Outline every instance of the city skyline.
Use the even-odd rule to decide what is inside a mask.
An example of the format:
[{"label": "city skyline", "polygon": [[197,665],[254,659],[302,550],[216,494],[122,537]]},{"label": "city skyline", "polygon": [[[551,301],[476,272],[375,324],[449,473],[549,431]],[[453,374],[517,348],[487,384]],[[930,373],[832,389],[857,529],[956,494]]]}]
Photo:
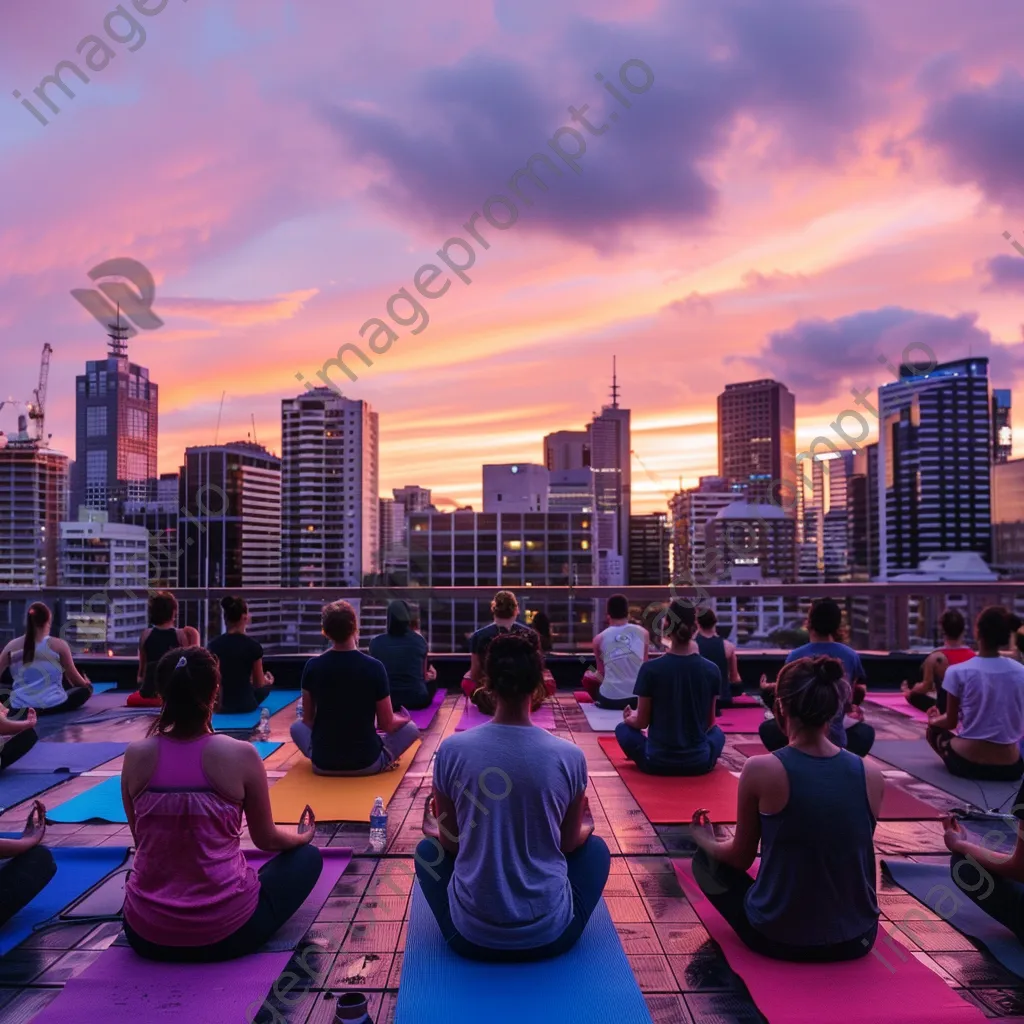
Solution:
[{"label": "city skyline", "polygon": [[[137,54],[123,52],[44,129],[13,97],[0,106],[5,260],[0,275],[6,392],[31,395],[39,344],[55,345],[48,419],[58,449],[73,453],[73,377],[105,344],[101,328],[68,292],[88,285],[87,270],[110,258],[133,257],[153,271],[161,329],[132,338],[130,352],[161,386],[160,471],[174,470],[185,446],[244,439],[255,417],[258,440],[280,453],[277,405],[307,378],[464,223],[467,209],[501,186],[576,108],[598,126],[616,103],[592,77],[615,78],[624,61],[643,60],[657,80],[604,136],[589,137],[579,176],[566,169],[477,260],[472,285],[431,307],[431,327],[418,336],[408,332],[354,384],[340,378],[346,397],[367,401],[382,416],[381,491],[419,480],[453,502],[479,504],[483,462],[540,462],[538,433],[577,429],[604,405],[613,354],[637,452],[656,480],[634,466],[633,511],[657,511],[678,487],[715,473],[714,397],[726,382],[773,376],[798,396],[798,451],[849,405],[849,388],[878,390],[908,339],[935,337],[938,359],[989,354],[997,387],[1019,386],[1020,256],[1002,232],[1020,233],[1024,204],[1014,162],[999,141],[1024,115],[1012,68],[1019,63],[1020,12],[999,8],[983,20],[950,6],[938,18],[907,17],[916,4],[778,5],[768,32],[755,5],[636,4],[626,12],[611,6],[448,2],[444,29],[425,11],[360,10],[360,29],[339,42],[326,9],[228,0],[213,13],[176,3],[147,25],[150,40]],[[87,2],[11,1],[1,50],[14,87],[26,94],[97,20]],[[107,131],[112,108],[134,123],[135,144],[117,160],[82,160],[88,142]],[[39,29],[59,16],[68,37]],[[382,58],[398,71],[385,79],[376,72]]]}]

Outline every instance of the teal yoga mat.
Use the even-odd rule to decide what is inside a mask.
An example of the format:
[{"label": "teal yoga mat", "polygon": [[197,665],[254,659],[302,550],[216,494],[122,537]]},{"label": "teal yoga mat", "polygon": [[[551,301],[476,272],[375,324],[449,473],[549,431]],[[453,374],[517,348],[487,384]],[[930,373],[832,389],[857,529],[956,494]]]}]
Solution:
[{"label": "teal yoga mat", "polygon": [[0,956],[4,955],[30,935],[36,926],[55,917],[67,906],[121,865],[129,853],[126,847],[56,847],[51,849],[57,866],[57,872],[51,881],[31,902],[0,928]]},{"label": "teal yoga mat", "polygon": [[652,1020],[603,899],[599,903],[578,943],[567,953],[553,960],[522,964],[490,964],[464,960],[448,949],[438,926],[417,883],[414,889],[395,1018],[401,1024],[474,1024],[482,1020],[490,1024],[521,1024],[525,1021],[557,1021],[561,1024],[590,1024],[594,1021],[613,1021],[617,1024],[651,1024]]},{"label": "teal yoga mat", "polygon": [[[99,784],[55,807],[47,808],[47,821],[54,823],[74,823],[103,822],[115,824],[126,824],[127,820],[121,798],[121,776],[119,774],[108,778]],[[269,742],[261,741],[253,744],[264,759],[283,744],[279,742]]]},{"label": "teal yoga mat", "polygon": [[108,692],[117,689],[117,682],[98,682],[100,683],[93,682],[92,684],[93,692],[96,694]]},{"label": "teal yoga mat", "polygon": [[259,724],[262,710],[265,706],[272,715],[294,702],[299,698],[301,692],[297,690],[271,691],[258,709],[251,712],[236,714],[213,714],[212,727],[217,731],[240,731],[254,728]]},{"label": "teal yoga mat", "polygon": [[[883,864],[897,884],[932,910],[956,930],[981,944],[1008,970],[1024,979],[1024,946],[1010,930],[989,916],[958,888],[952,878],[949,863],[938,864],[920,863],[900,858],[886,858]],[[913,939],[913,923],[904,923]]]}]

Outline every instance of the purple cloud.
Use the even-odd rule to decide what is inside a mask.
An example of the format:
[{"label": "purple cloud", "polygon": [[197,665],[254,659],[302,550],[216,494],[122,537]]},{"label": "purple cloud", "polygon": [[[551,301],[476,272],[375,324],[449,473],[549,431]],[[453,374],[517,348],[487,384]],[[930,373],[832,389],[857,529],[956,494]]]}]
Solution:
[{"label": "purple cloud", "polygon": [[982,290],[992,292],[1024,292],[1024,258],[1005,254],[1001,254],[984,262],[982,269],[988,273],[989,279]]}]

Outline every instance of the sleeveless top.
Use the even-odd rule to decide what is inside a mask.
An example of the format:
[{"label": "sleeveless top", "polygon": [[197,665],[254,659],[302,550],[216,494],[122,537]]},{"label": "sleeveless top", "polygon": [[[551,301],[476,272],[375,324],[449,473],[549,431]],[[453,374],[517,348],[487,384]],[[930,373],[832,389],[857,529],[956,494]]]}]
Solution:
[{"label": "sleeveless top", "polygon": [[13,686],[9,704],[11,708],[22,709],[26,708],[47,709],[56,707],[66,702],[67,694],[63,685],[63,670],[58,656],[49,646],[49,635],[37,641],[32,662],[24,664],[22,651],[14,651],[11,655],[11,671]]},{"label": "sleeveless top", "polygon": [[636,679],[644,659],[646,640],[644,629],[632,623],[619,626],[610,626],[601,633],[600,651],[604,669],[603,680],[599,691],[601,697],[610,700],[624,700],[633,696]]},{"label": "sleeveless top", "polygon": [[146,667],[144,680],[140,688],[140,694],[144,697],[154,697],[158,696],[155,677],[157,665],[164,654],[181,646],[177,627],[165,628],[153,627],[142,646],[146,656]]},{"label": "sleeveless top", "polygon": [[730,675],[724,639],[719,636],[704,636],[698,632],[694,638],[702,657],[716,665],[721,675],[720,699],[724,701],[731,701],[733,697],[729,680]]},{"label": "sleeveless top", "polygon": [[793,946],[823,946],[846,942],[865,934],[877,923],[879,912],[876,896],[876,869],[873,845],[875,822],[868,799],[863,759],[844,750],[830,758],[814,757],[788,746],[773,753],[786,768],[790,793],[786,807],[776,814],[760,814],[762,858],[756,881],[744,897],[749,922],[760,932],[775,942]]},{"label": "sleeveless top", "polygon": [[216,792],[202,768],[202,754],[212,734],[188,742],[158,735],[158,762],[145,790],[135,798],[137,852],[126,885],[124,917],[134,931],[149,942],[176,947],[211,945],[226,938],[247,922],[255,911],[260,893],[260,881],[241,851],[242,807]]}]

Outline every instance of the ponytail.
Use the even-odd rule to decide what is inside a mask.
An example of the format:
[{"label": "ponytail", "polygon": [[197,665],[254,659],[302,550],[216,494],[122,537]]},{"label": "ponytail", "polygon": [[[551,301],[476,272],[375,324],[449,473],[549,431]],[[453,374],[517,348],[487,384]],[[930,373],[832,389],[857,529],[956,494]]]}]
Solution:
[{"label": "ponytail", "polygon": [[24,665],[31,664],[34,660],[37,637],[37,631],[45,627],[51,618],[51,613],[48,607],[40,602],[34,602],[28,609],[26,619],[25,636],[22,657]]},{"label": "ponytail", "polygon": [[162,735],[177,731],[188,735],[210,731],[210,723],[220,681],[218,660],[203,647],[176,648],[165,654],[157,664],[155,676],[157,690],[163,702],[158,717],[149,728],[148,735]]}]

